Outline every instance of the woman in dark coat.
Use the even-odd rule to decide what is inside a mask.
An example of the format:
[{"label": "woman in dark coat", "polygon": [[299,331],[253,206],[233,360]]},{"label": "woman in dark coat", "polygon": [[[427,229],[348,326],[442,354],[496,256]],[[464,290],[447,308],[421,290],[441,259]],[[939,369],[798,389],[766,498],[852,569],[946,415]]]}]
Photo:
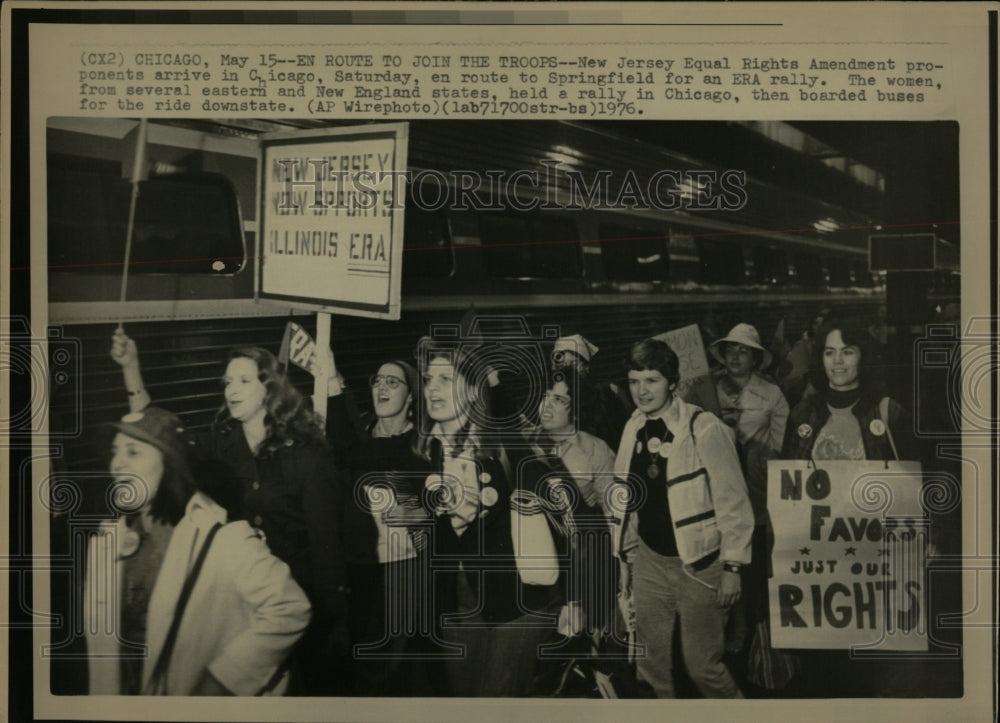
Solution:
[{"label": "woman in dark coat", "polygon": [[426,557],[427,535],[431,521],[419,498],[432,465],[413,451],[416,433],[414,406],[421,399],[417,372],[409,362],[393,360],[383,363],[369,380],[374,418],[362,426],[350,406],[343,379],[337,372],[332,353],[326,352],[317,360],[328,383],[327,439],[339,465],[350,470],[354,482],[344,491],[343,512],[344,553],[351,594],[349,622],[355,665],[352,693],[369,696],[402,695],[428,695],[439,692],[437,677],[429,669],[432,630],[427,589],[430,578]]},{"label": "woman in dark coat", "polygon": [[[451,645],[465,645],[465,654],[447,661],[447,678],[453,695],[469,697],[527,696],[536,668],[539,646],[555,636],[556,621],[564,600],[555,542],[536,497],[538,489],[552,471],[543,458],[534,454],[522,439],[520,427],[504,427],[502,421],[490,416],[488,398],[504,392],[488,388],[487,380],[496,378],[474,347],[467,345],[421,343],[420,355],[425,411],[416,440],[416,451],[435,471],[428,477],[425,497],[435,517],[431,552],[436,574],[435,619],[440,625],[439,635]],[[534,556],[535,570],[518,570],[515,548]]]},{"label": "woman in dark coat", "polygon": [[[296,652],[294,661],[300,694],[331,695],[345,692],[347,640],[346,627],[347,593],[339,528],[341,479],[325,442],[321,422],[300,393],[288,382],[273,354],[258,348],[241,348],[232,350],[222,381],[224,402],[204,443],[211,454],[227,464],[241,484],[234,490],[208,490],[209,494],[228,510],[230,519],[245,519],[262,532],[272,553],[290,566],[294,578],[310,598],[314,617]],[[132,411],[142,411],[151,400],[143,385],[136,344],[120,330],[113,337],[111,357],[121,365]]]}]

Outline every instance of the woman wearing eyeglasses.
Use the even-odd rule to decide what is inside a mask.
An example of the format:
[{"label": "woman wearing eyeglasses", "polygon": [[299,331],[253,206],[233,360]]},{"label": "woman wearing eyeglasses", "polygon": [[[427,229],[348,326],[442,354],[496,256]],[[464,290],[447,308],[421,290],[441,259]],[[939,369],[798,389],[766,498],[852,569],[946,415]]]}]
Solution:
[{"label": "woman wearing eyeglasses", "polygon": [[402,620],[421,615],[424,586],[415,583],[419,574],[429,519],[418,497],[431,467],[429,463],[414,454],[414,400],[420,397],[417,374],[412,365],[399,359],[383,363],[369,380],[374,420],[366,425],[358,425],[350,408],[343,378],[338,374],[332,353],[328,350],[316,360],[325,371],[328,381],[327,438],[338,464],[351,470],[354,482],[346,491],[343,507],[344,546],[349,586],[352,591],[348,621],[354,650],[356,680],[352,681],[352,693],[366,696],[427,694],[428,681],[416,681],[417,669],[404,666],[405,653],[415,653],[422,641],[402,633]]}]

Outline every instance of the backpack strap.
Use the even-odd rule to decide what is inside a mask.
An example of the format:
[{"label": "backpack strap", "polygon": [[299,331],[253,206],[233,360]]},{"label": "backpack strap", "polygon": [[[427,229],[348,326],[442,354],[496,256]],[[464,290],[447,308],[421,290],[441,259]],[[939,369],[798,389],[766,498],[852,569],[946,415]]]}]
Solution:
[{"label": "backpack strap", "polygon": [[185,581],[177,602],[173,619],[153,672],[149,679],[150,685],[154,685],[157,680],[165,674],[179,630],[180,624],[187,604],[215,535],[223,525],[217,522],[210,530],[195,562]]},{"label": "backpack strap", "polygon": [[697,409],[692,415],[690,419],[689,426],[689,432],[692,439],[696,445],[695,439],[694,428],[695,421],[700,414],[702,413],[703,409]]}]

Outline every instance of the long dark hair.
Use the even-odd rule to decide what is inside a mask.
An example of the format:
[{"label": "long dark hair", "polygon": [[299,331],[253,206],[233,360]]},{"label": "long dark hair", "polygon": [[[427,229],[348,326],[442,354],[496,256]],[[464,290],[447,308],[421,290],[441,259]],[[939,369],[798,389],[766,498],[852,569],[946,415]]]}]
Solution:
[{"label": "long dark hair", "polygon": [[883,385],[880,370],[873,366],[874,359],[870,336],[865,327],[842,318],[830,318],[825,320],[815,337],[811,373],[813,386],[822,399],[830,388],[824,365],[824,351],[828,334],[838,330],[845,345],[857,347],[861,353],[858,368],[858,381],[862,396],[867,396],[879,393]]},{"label": "long dark hair", "polygon": [[158,488],[150,504],[150,516],[155,520],[175,525],[183,518],[187,504],[193,494],[195,487],[190,474],[187,470],[177,469],[168,457],[164,454],[164,471]]},{"label": "long dark hair", "polygon": [[[178,450],[181,456],[169,453],[157,445],[152,445],[162,456],[163,472],[156,491],[149,503],[150,516],[156,521],[174,526],[183,518],[188,502],[196,488],[190,469],[190,456],[183,450]],[[106,456],[106,468],[110,466],[111,459],[110,444],[115,430],[109,430],[102,435],[100,441],[104,447]],[[151,443],[146,440],[136,437],[132,438],[149,445]],[[119,433],[132,437],[126,431]]]},{"label": "long dark hair", "polygon": [[[260,455],[266,455],[287,446],[312,440],[325,444],[323,421],[311,408],[308,401],[288,380],[275,356],[266,350],[256,347],[242,347],[231,350],[227,363],[238,358],[246,358],[256,363],[258,370],[258,379],[265,386],[266,392],[264,403],[266,414],[264,420],[266,435],[260,449]],[[229,413],[227,405],[223,404],[217,415],[216,426],[235,424]]]}]

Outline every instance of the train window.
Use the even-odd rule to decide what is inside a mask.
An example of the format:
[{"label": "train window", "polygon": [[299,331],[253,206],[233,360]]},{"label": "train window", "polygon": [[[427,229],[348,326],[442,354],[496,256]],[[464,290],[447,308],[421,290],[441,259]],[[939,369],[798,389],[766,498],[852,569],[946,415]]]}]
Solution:
[{"label": "train window", "polygon": [[[140,182],[135,212],[129,273],[165,273],[234,274],[244,267],[246,260],[242,223],[235,190],[228,178],[216,173],[186,173],[156,177]],[[50,154],[48,161],[48,239],[49,261],[54,270],[119,272],[124,259],[132,185],[121,178],[119,163]]]},{"label": "train window", "polygon": [[484,213],[480,217],[480,237],[484,252],[484,264],[490,276],[498,278],[574,278],[580,275],[580,246],[575,226],[569,219],[524,215],[512,216]]},{"label": "train window", "polygon": [[788,278],[788,265],[785,252],[781,249],[763,246],[757,246],[753,251],[755,282],[761,284],[781,284],[786,282]]},{"label": "train window", "polygon": [[601,253],[606,277],[610,280],[635,281],[650,281],[667,280],[669,276],[669,255],[665,237],[645,229],[616,225],[601,224],[599,230],[601,245]]},{"label": "train window", "polygon": [[406,208],[404,214],[404,235],[403,274],[404,278],[428,277],[446,277],[452,275],[454,264],[448,218],[444,210],[428,210],[415,203],[410,203]]},{"label": "train window", "polygon": [[737,242],[712,239],[700,239],[698,243],[699,256],[701,269],[701,278],[704,283],[716,284],[739,285],[744,282],[745,268],[742,245]]}]

